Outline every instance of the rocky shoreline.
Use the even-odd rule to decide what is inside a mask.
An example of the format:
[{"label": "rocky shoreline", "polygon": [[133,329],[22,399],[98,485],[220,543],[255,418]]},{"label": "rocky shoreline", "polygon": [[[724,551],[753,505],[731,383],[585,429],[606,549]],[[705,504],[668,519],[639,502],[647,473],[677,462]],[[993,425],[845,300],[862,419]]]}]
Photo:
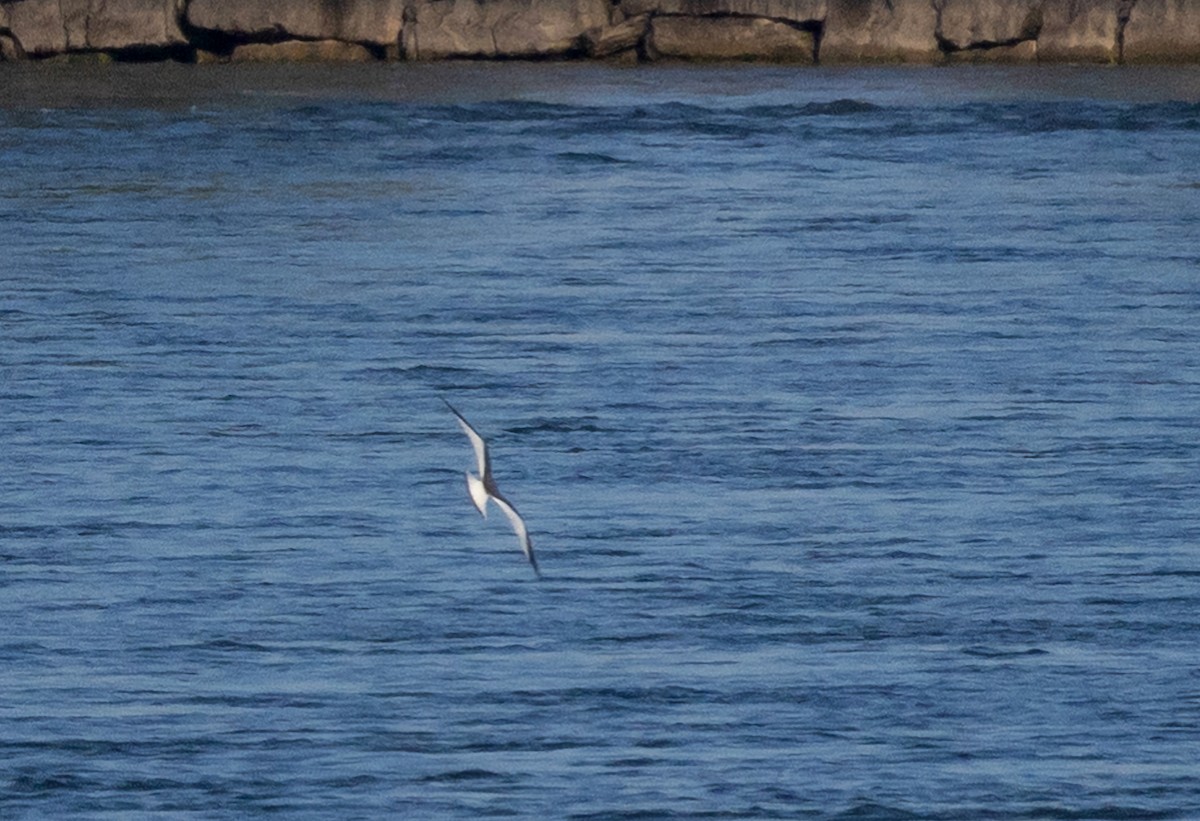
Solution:
[{"label": "rocky shoreline", "polygon": [[916,63],[971,62],[1200,63],[1200,2],[1185,0],[290,0],[0,0],[0,61],[82,59],[137,61],[172,60],[184,62],[445,60],[450,59],[592,59],[632,63],[662,60],[757,61],[809,64],[893,62]]}]

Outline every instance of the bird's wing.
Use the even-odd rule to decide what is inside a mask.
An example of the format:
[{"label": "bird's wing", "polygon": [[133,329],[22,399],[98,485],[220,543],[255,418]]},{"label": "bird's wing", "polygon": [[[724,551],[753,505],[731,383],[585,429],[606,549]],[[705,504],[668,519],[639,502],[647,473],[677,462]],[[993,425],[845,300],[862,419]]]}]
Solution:
[{"label": "bird's wing", "polygon": [[483,517],[487,518],[487,502],[490,497],[483,482],[468,471],[465,476],[469,496],[473,504]]},{"label": "bird's wing", "polygon": [[448,402],[448,401],[442,400],[455,416],[460,426],[470,440],[475,453],[480,478],[486,484],[490,475],[490,466],[487,446],[484,440],[457,410]]},{"label": "bird's wing", "polygon": [[536,573],[540,578],[540,574],[528,532],[522,517],[508,501],[499,495],[492,495],[492,499],[508,518],[519,540],[522,550]]}]

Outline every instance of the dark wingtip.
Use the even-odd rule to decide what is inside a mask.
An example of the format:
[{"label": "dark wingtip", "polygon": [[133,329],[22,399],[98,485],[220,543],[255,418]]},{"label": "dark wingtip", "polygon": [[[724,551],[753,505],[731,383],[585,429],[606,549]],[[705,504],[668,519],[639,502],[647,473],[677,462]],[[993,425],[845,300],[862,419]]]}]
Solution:
[{"label": "dark wingtip", "polygon": [[448,400],[441,396],[438,397],[456,417],[463,422],[466,423],[466,419]]}]

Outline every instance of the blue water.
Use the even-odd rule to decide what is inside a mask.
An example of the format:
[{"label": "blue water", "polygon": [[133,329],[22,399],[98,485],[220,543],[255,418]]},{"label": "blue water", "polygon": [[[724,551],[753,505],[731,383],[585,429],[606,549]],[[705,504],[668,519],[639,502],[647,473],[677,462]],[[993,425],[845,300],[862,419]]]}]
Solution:
[{"label": "blue water", "polygon": [[[207,67],[0,67],[0,226],[0,816],[6,819],[285,818],[1200,819],[1200,74],[1194,70],[611,68],[511,64],[307,69]],[[440,398],[450,399],[490,441],[498,484],[525,515],[545,578],[536,579],[502,516],[478,517],[462,484],[472,452]]]}]

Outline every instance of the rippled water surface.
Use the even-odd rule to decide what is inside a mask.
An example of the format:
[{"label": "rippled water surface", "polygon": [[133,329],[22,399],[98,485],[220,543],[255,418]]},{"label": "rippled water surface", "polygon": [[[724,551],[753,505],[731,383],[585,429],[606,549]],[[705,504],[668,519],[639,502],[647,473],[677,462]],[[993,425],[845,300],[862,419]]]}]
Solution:
[{"label": "rippled water surface", "polygon": [[[0,624],[0,816],[7,818],[763,818],[1104,819],[1200,817],[1200,242],[1200,76],[1194,70],[681,68],[629,70],[548,65],[288,69],[0,67]],[[526,516],[545,578],[536,579],[502,516],[478,517],[462,485],[473,455],[440,397],[450,399],[490,441],[498,484]]]}]

